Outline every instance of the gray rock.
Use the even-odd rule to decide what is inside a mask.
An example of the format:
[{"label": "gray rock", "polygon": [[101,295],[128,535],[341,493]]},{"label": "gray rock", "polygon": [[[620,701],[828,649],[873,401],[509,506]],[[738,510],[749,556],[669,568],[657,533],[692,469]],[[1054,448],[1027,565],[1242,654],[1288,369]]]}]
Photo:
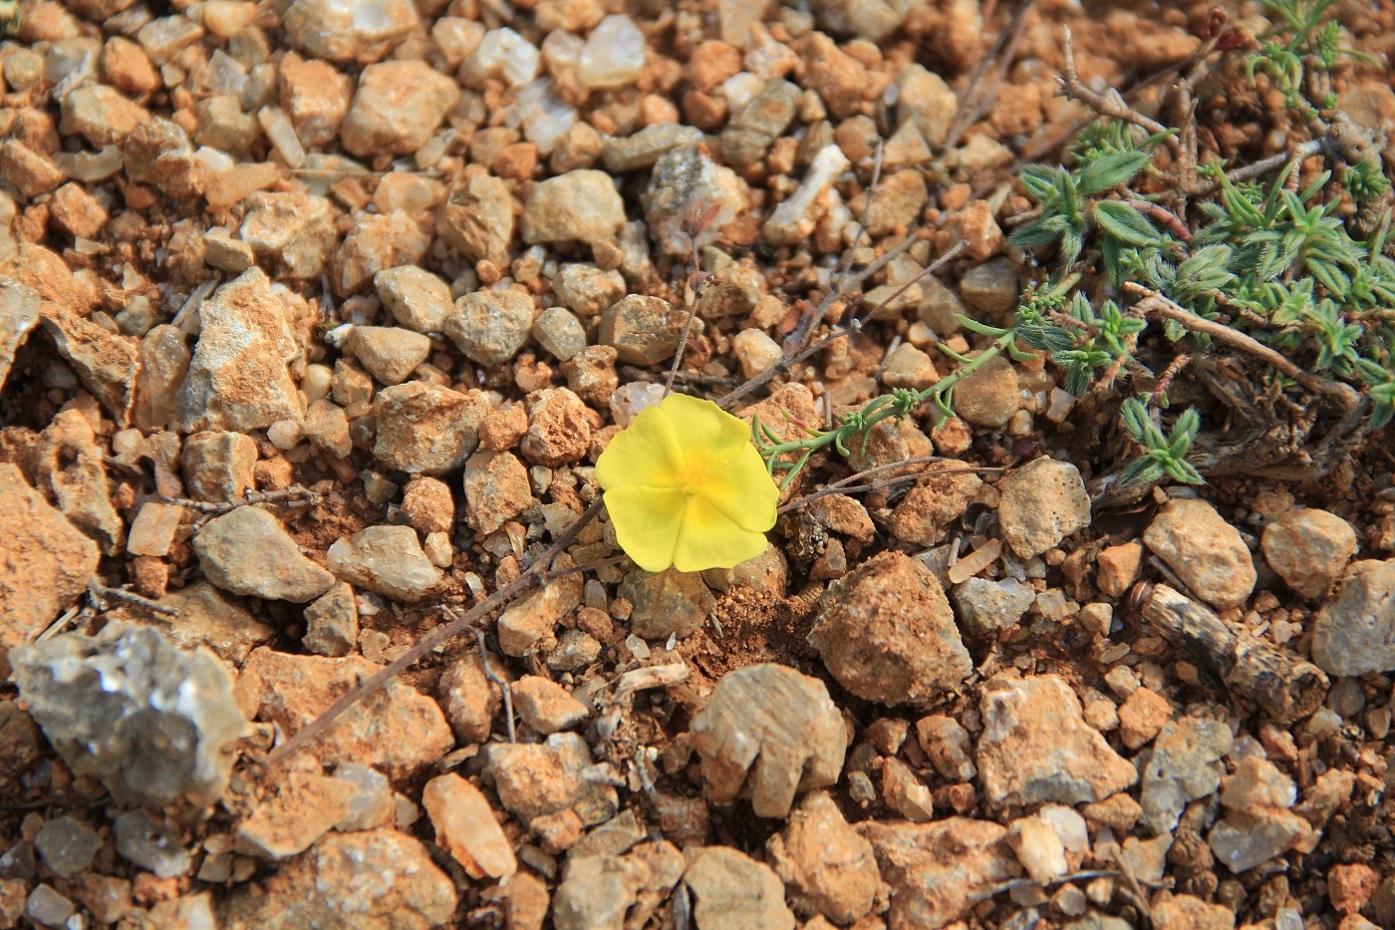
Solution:
[{"label": "gray rock", "polygon": [[341,62],[371,63],[381,60],[414,29],[419,27],[419,17],[411,0],[384,0],[367,5],[348,0],[295,0],[282,16],[287,38],[296,48],[309,52],[315,57]]},{"label": "gray rock", "polygon": [[205,250],[205,262],[211,267],[234,274],[240,274],[254,263],[255,255],[250,245],[240,240],[206,232],[203,238]]},{"label": "gray rock", "polygon": [[448,283],[437,276],[416,266],[407,265],[378,271],[374,276],[374,285],[380,300],[400,325],[418,333],[440,332],[445,320],[455,309]]},{"label": "gray rock", "polygon": [[996,581],[980,578],[971,578],[953,589],[952,595],[961,624],[970,635],[984,636],[1016,624],[1036,599],[1034,590],[1015,579]]},{"label": "gray rock", "polygon": [[1069,805],[1102,800],[1134,784],[1138,777],[1135,767],[1112,749],[1100,733],[1085,723],[1079,699],[1061,677],[1047,674],[1019,681],[999,674],[984,685],[980,706],[984,726],[977,745],[976,762],[985,797],[991,805],[1033,805],[1049,801]]},{"label": "gray rock", "polygon": [[572,313],[561,307],[553,307],[542,311],[534,322],[531,329],[532,334],[542,348],[561,362],[572,358],[586,348],[586,336],[584,328]]},{"label": "gray rock", "polygon": [[685,637],[700,630],[716,605],[715,599],[698,573],[686,573],[671,569],[658,573],[631,570],[620,583],[619,595],[630,600],[634,607],[630,620],[631,631],[637,636],[651,640],[665,640],[670,636]]},{"label": "gray rock", "polygon": [[319,278],[337,241],[333,209],[327,199],[297,191],[285,192],[257,192],[246,199],[247,207],[239,233],[240,238],[250,246],[260,261],[265,263],[278,275],[300,279]]},{"label": "gray rock", "polygon": [[368,527],[352,536],[339,539],[328,549],[327,558],[330,570],[338,577],[360,588],[398,600],[414,601],[428,594],[443,578],[443,572],[428,560],[422,549],[415,531],[407,526],[378,525]]},{"label": "gray rock", "polygon": [[154,117],[143,122],[128,134],[122,145],[122,152],[126,175],[132,182],[153,186],[174,199],[185,199],[197,195],[201,189],[201,180],[194,156],[194,149],[185,130],[175,122],[159,117]]},{"label": "gray rock", "polygon": [[311,652],[322,656],[339,657],[347,655],[357,646],[359,626],[356,601],[352,587],[345,582],[338,582],[305,609],[307,628],[301,644]]},{"label": "gray rock", "polygon": [[1258,809],[1252,813],[1230,811],[1210,832],[1207,841],[1214,855],[1234,873],[1240,873],[1256,867],[1299,845],[1312,834],[1312,828],[1306,820],[1297,814],[1281,809]]},{"label": "gray rock", "polygon": [[1120,918],[1100,915],[1092,913],[1065,926],[1062,930],[1136,930],[1135,926]]},{"label": "gray rock", "polygon": [[34,846],[46,866],[65,879],[72,880],[89,867],[93,858],[102,845],[102,838],[94,829],[68,816],[63,816],[45,822],[34,839]]},{"label": "gray rock", "polygon": [[617,271],[604,271],[593,265],[581,263],[568,263],[561,266],[551,282],[555,295],[568,307],[580,316],[589,317],[601,313],[625,295],[626,285],[624,277]]},{"label": "gray rock", "polygon": [[995,357],[962,380],[954,389],[954,411],[970,424],[998,429],[1005,427],[1020,405],[1019,380],[1016,370],[1008,360],[1002,357]]},{"label": "gray rock", "polygon": [[265,428],[280,419],[302,420],[302,412],[297,385],[287,365],[301,355],[301,348],[291,330],[286,306],[274,292],[268,276],[255,266],[219,288],[200,310],[201,330],[185,381],[178,395],[178,409],[184,431],[221,430],[243,433]]},{"label": "gray rock", "polygon": [[150,805],[166,805],[184,796],[203,804],[215,802],[225,789],[233,759],[232,748],[244,732],[245,722],[232,693],[232,680],[222,662],[203,648],[189,654],[177,649],[157,629],[110,622],[95,638],[71,632],[10,652],[15,680],[33,718],[74,773],[98,777],[116,797]]},{"label": "gray rock", "polygon": [[1156,515],[1143,536],[1144,544],[1177,574],[1197,596],[1221,610],[1243,605],[1253,590],[1257,577],[1251,554],[1238,530],[1225,521],[1210,503],[1197,499],[1177,499],[1169,502]]},{"label": "gray rock", "polygon": [[97,567],[100,553],[96,543],[76,528],[35,489],[29,486],[20,470],[10,463],[0,463],[0,638],[0,652],[25,642],[28,637],[48,624],[84,592]]},{"label": "gray rock", "polygon": [[670,304],[662,298],[632,294],[624,297],[605,311],[601,318],[600,341],[616,350],[620,361],[641,366],[653,365],[672,357],[676,349],[683,325],[684,317],[682,313],[674,311]]},{"label": "gray rock", "polygon": [[1197,717],[1187,717],[1165,724],[1155,740],[1152,757],[1141,773],[1142,824],[1156,835],[1169,833],[1176,828],[1179,819],[1187,804],[1210,795],[1218,789],[1225,767],[1221,760],[1231,750],[1233,739],[1228,727],[1223,722]]},{"label": "gray rock", "polygon": [[1313,508],[1304,508],[1288,513],[1266,526],[1262,539],[1262,550],[1268,563],[1293,590],[1306,598],[1316,598],[1324,595],[1341,574],[1348,560],[1357,552],[1357,540],[1355,532],[1347,521],[1329,511]]},{"label": "gray rock", "polygon": [[18,283],[0,283],[0,389],[3,388],[14,359],[15,352],[25,341],[28,335],[39,323],[39,295],[33,289]]},{"label": "gray rock", "polygon": [[694,127],[671,123],[660,123],[647,126],[629,136],[606,138],[602,152],[602,158],[607,170],[614,175],[651,168],[662,155],[679,146],[696,143],[702,139],[702,131]]},{"label": "gray rock", "polygon": [[1009,257],[998,257],[981,263],[968,270],[960,280],[959,295],[968,306],[983,313],[1002,314],[1015,309],[1020,292],[1017,264]]},{"label": "gray rock", "polygon": [[491,366],[509,361],[526,343],[534,321],[535,307],[533,300],[524,292],[513,288],[501,292],[493,290],[478,291],[461,297],[456,304],[456,312],[447,318],[442,330],[469,359],[477,364]]},{"label": "gray rock", "polygon": [[334,576],[301,554],[300,549],[275,516],[259,507],[244,505],[208,522],[194,538],[193,545],[204,574],[213,585],[231,593],[301,603],[313,600],[326,592],[334,583]]},{"label": "gray rock", "polygon": [[374,409],[377,426],[373,456],[385,466],[410,473],[438,474],[460,468],[478,444],[478,428],[491,408],[487,395],[476,391],[466,394],[432,384],[414,381],[385,388],[376,395]]},{"label": "gray rock", "polygon": [[1019,469],[1002,482],[999,515],[1004,539],[1015,554],[1024,559],[1042,554],[1070,535],[1090,525],[1091,503],[1078,470],[1074,465],[1042,457]]},{"label": "gray rock", "polygon": [[373,377],[384,385],[400,384],[431,355],[431,339],[425,335],[408,329],[397,327],[357,326],[352,330],[345,347]]},{"label": "gray rock", "polygon": [[139,867],[154,873],[159,878],[170,879],[187,873],[191,865],[190,853],[181,846],[177,835],[162,822],[146,811],[136,810],[120,815],[114,823],[117,853]]},{"label": "gray rock", "polygon": [[393,808],[393,793],[387,777],[372,767],[351,763],[342,763],[334,769],[334,778],[352,786],[354,791],[348,800],[348,813],[335,825],[335,829],[344,832],[372,829],[383,824],[388,818]]},{"label": "gray rock", "polygon": [[749,204],[749,188],[731,168],[717,164],[695,145],[687,145],[676,148],[662,156],[655,165],[643,200],[646,220],[655,239],[668,255],[687,257],[695,242],[686,229],[692,204],[696,203],[713,212],[695,238],[699,249],[716,242],[731,224],[746,215]]},{"label": "gray rock", "polygon": [[1314,663],[1333,676],[1356,676],[1395,669],[1395,599],[1390,595],[1395,589],[1395,559],[1382,561],[1363,560],[1353,563],[1345,573],[1336,597],[1323,606],[1313,623],[1312,654]]},{"label": "gray rock", "polygon": [[140,27],[136,34],[137,40],[156,65],[163,65],[185,48],[203,38],[204,30],[194,19],[180,15],[172,15],[151,20]]},{"label": "gray rock", "polygon": [[485,174],[476,174],[452,189],[446,200],[436,212],[436,231],[450,247],[474,262],[486,260],[501,268],[508,264],[508,251],[515,227],[514,200],[509,188],[501,179]]},{"label": "gray rock", "polygon": [[823,683],[782,665],[761,664],[730,671],[719,680],[706,706],[693,718],[688,739],[702,759],[702,775],[709,801],[724,806],[748,793],[755,814],[762,817],[786,817],[797,794],[834,784],[841,773],[848,737],[840,714]]},{"label": "gray rock", "polygon": [[302,930],[307,927],[332,927],[357,930],[391,927],[395,930],[432,930],[445,925],[456,909],[458,898],[452,880],[433,863],[430,852],[418,841],[393,829],[327,834],[310,854],[293,858],[257,884],[240,886],[218,905],[217,925],[226,930]]},{"label": "gray rock", "polygon": [[802,89],[790,82],[780,78],[767,83],[749,102],[732,116],[720,137],[721,150],[726,162],[738,170],[743,170],[756,164],[764,158],[772,142],[783,134],[793,120]]},{"label": "gray rock", "polygon": [[614,240],[626,220],[623,202],[609,174],[591,169],[580,169],[543,181],[535,186],[526,202],[522,222],[523,239],[527,244],[554,243],[573,241],[588,243]]},{"label": "gray rock", "polygon": [[552,901],[552,917],[556,930],[623,930],[625,916],[634,903],[644,876],[631,864],[614,856],[594,855],[569,859],[562,881],[557,888]]},{"label": "gray rock", "polygon": [[784,886],[774,871],[733,848],[717,846],[703,848],[693,854],[683,878],[694,898],[693,917],[698,930],[794,930],[796,923],[794,915],[785,902]]},{"label": "gray rock", "polygon": [[43,883],[34,888],[29,894],[25,910],[25,916],[36,925],[54,930],[66,928],[68,919],[74,914],[75,908],[72,901],[60,894],[47,883]]}]

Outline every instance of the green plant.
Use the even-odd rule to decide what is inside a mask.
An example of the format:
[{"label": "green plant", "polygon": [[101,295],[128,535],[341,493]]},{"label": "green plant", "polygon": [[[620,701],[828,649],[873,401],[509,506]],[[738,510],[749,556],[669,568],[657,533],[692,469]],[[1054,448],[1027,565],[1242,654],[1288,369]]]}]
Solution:
[{"label": "green plant", "polygon": [[1185,459],[1199,430],[1200,418],[1194,408],[1189,408],[1177,420],[1166,437],[1150,415],[1147,405],[1138,398],[1127,398],[1122,405],[1121,416],[1126,431],[1133,440],[1143,448],[1143,454],[1128,465],[1121,474],[1119,480],[1121,484],[1156,481],[1166,475],[1181,483],[1192,484],[1203,484],[1203,476]]}]

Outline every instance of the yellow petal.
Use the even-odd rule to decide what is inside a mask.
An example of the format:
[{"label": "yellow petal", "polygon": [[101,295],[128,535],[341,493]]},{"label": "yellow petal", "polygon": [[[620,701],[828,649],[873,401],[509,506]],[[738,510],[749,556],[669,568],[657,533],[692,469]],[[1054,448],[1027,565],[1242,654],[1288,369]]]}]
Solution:
[{"label": "yellow petal", "polygon": [[668,413],[658,407],[649,407],[642,410],[631,425],[614,436],[597,461],[595,474],[598,482],[605,491],[625,487],[674,488],[684,465],[683,445]]},{"label": "yellow petal", "polygon": [[690,572],[716,568],[729,568],[761,554],[766,549],[767,541],[763,533],[745,529],[720,509],[708,506],[698,497],[689,505],[673,554],[673,565],[680,571]]},{"label": "yellow petal", "polygon": [[721,467],[741,453],[741,448],[750,447],[750,427],[742,420],[724,411],[713,402],[680,394],[670,394],[659,406],[670,417],[685,453],[688,465],[700,465],[710,470]]},{"label": "yellow petal", "polygon": [[678,490],[647,487],[619,487],[605,492],[604,499],[621,548],[640,568],[650,572],[662,571],[673,565],[675,549],[692,499]]},{"label": "yellow petal", "polygon": [[710,475],[696,496],[703,509],[718,511],[742,531],[764,533],[776,523],[779,489],[766,472],[757,452],[751,448],[753,463],[743,454],[714,475]]}]

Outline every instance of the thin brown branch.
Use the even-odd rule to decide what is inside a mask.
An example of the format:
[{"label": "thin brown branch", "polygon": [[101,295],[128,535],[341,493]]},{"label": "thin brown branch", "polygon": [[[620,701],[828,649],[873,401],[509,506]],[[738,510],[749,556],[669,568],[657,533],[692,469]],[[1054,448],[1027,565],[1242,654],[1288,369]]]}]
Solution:
[{"label": "thin brown branch", "polygon": [[[1012,63],[1018,45],[1027,25],[1027,14],[1034,7],[1036,0],[1024,0],[1015,11],[1008,25],[999,34],[992,49],[979,61],[961,98],[953,121],[940,150],[949,151],[955,147],[965,131],[991,107],[996,98],[996,93]],[[985,83],[983,79],[995,61],[998,65],[993,69],[991,80]]]},{"label": "thin brown branch", "polygon": [[1071,32],[1067,26],[1065,33],[1063,74],[1060,79],[1063,93],[1067,98],[1080,100],[1097,113],[1137,125],[1154,135],[1165,134],[1167,144],[1175,151],[1180,151],[1180,143],[1163,124],[1140,113],[1127,105],[1117,91],[1112,89],[1103,96],[1080,83],[1075,65]]},{"label": "thin brown branch", "polygon": [[909,458],[897,462],[865,469],[828,484],[809,494],[780,506],[777,513],[784,514],[808,505],[826,496],[877,489],[904,481],[911,481],[949,475],[994,473],[1004,471],[1005,467],[967,466],[918,472],[914,474],[877,481],[866,480],[878,474],[911,466],[949,460],[942,456],[932,455]]}]

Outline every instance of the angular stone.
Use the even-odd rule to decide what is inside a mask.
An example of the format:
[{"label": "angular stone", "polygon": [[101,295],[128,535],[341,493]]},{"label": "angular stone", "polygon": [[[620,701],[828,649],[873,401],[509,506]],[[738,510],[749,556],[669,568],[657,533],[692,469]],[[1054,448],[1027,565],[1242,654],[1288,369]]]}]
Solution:
[{"label": "angular stone", "polygon": [[599,337],[601,342],[615,349],[621,362],[642,366],[653,365],[672,357],[676,350],[684,323],[684,315],[674,310],[668,302],[658,297],[633,294],[623,298],[608,308],[602,315]]},{"label": "angular stone", "polygon": [[1157,836],[1174,830],[1187,804],[1209,796],[1219,787],[1224,765],[1221,760],[1231,750],[1233,739],[1228,727],[1222,722],[1198,717],[1185,717],[1165,725],[1154,741],[1152,757],[1141,773],[1142,823]]},{"label": "angular stone", "polygon": [[511,360],[527,341],[536,311],[533,300],[523,291],[511,288],[504,291],[484,290],[465,295],[457,301],[455,313],[448,317],[443,325],[443,331],[470,360],[480,365],[493,366]]},{"label": "angular stone", "polygon": [[591,753],[584,738],[574,733],[557,733],[548,737],[544,743],[532,744],[491,743],[486,749],[487,771],[494,779],[501,804],[523,822],[568,809],[573,810],[584,825],[593,825],[607,821],[616,814],[617,794],[612,786],[583,777],[583,772],[592,765]]},{"label": "angular stone", "polygon": [[554,897],[552,914],[555,930],[623,930],[626,914],[634,904],[644,877],[643,868],[624,859],[609,855],[592,855],[568,859],[567,867]]},{"label": "angular stone", "polygon": [[433,930],[447,923],[459,903],[452,880],[433,863],[430,853],[418,840],[394,830],[369,831],[327,835],[309,854],[294,858],[256,885],[241,886],[219,904],[216,924],[225,930],[302,930],[307,927],[335,927],[344,930]]},{"label": "angular stone", "polygon": [[243,734],[245,723],[233,696],[231,679],[224,665],[208,650],[187,653],[175,648],[157,629],[111,622],[95,638],[69,632],[10,652],[16,682],[33,718],[73,772],[99,778],[116,797],[159,807],[186,796],[198,803],[214,803],[225,789],[233,759],[232,748]]},{"label": "angular stone", "polygon": [[1307,598],[1321,597],[1340,576],[1348,561],[1357,551],[1356,533],[1348,522],[1330,512],[1314,508],[1305,508],[1288,513],[1266,526],[1262,539],[1262,550],[1268,563],[1293,590]]},{"label": "angular stone", "polygon": [[378,271],[402,265],[413,265],[422,261],[431,243],[431,236],[413,217],[402,211],[393,211],[386,214],[362,214],[335,253],[331,266],[330,281],[337,295],[346,296],[367,285]]},{"label": "angular stone", "polygon": [[[715,243],[738,222],[747,218],[751,190],[732,168],[717,163],[696,145],[683,145],[666,153],[656,161],[644,199],[645,215],[650,231],[666,254],[686,257],[695,244],[700,249]],[[702,204],[705,225],[693,238],[686,231],[692,204]]]},{"label": "angular stone", "polygon": [[91,422],[78,409],[68,409],[59,412],[40,435],[34,450],[39,487],[51,495],[70,522],[96,540],[106,555],[116,555],[125,540],[124,526],[109,497],[107,475],[104,462],[105,450],[98,446]]},{"label": "angular stone", "polygon": [[551,307],[541,312],[533,324],[531,331],[533,336],[544,350],[560,361],[565,361],[573,357],[586,348],[586,333],[581,324],[571,312],[562,307]]},{"label": "angular stone", "polygon": [[385,466],[410,473],[438,474],[460,468],[478,444],[479,425],[491,408],[487,395],[474,390],[467,394],[424,382],[414,381],[385,388],[377,394],[374,407],[377,425],[373,456]]},{"label": "angular stone", "polygon": [[190,496],[198,500],[220,503],[240,499],[248,489],[254,488],[253,468],[258,458],[258,448],[255,440],[241,433],[224,431],[216,432],[209,431],[192,434],[185,442],[181,458],[184,479]]},{"label": "angular stone", "polygon": [[352,587],[344,582],[337,582],[323,595],[304,609],[307,628],[301,642],[307,650],[318,655],[333,657],[341,657],[349,654],[357,644],[359,628],[357,606]]},{"label": "angular stone", "polygon": [[46,866],[63,878],[72,880],[89,867],[93,858],[102,845],[102,837],[92,828],[69,816],[63,816],[46,821],[34,837],[34,846]]},{"label": "angular stone", "polygon": [[540,676],[526,676],[510,686],[516,710],[522,720],[530,727],[541,734],[546,735],[573,727],[586,719],[589,714],[587,707],[556,683]]},{"label": "angular stone", "polygon": [[40,303],[38,293],[31,288],[19,283],[0,283],[0,389],[3,389],[17,350],[25,341],[29,333],[38,325],[40,318]]},{"label": "angular stone", "polygon": [[999,518],[1005,540],[1014,553],[1025,559],[1041,554],[1074,533],[1090,525],[1091,503],[1078,470],[1074,465],[1044,457],[1035,460],[1011,474],[1000,486]]},{"label": "angular stone", "polygon": [[407,265],[377,271],[374,276],[374,285],[379,298],[400,326],[419,333],[440,332],[447,316],[454,310],[449,284],[437,276],[415,266]]},{"label": "angular stone", "polygon": [[702,848],[693,854],[682,878],[695,899],[692,915],[699,930],[795,930],[796,921],[784,898],[784,887],[778,876],[767,866],[730,847],[714,846]]},{"label": "angular stone", "polygon": [[[439,760],[455,743],[437,702],[394,679],[343,713],[330,728],[305,749],[325,764],[352,763],[377,768],[393,780],[406,777]],[[330,658],[292,655],[261,648],[249,654],[238,688],[248,706],[256,708],[258,719],[278,725],[288,737],[314,720],[350,687],[377,671],[380,667],[361,657]]]},{"label": "angular stone", "polygon": [[186,874],[191,866],[190,853],[181,846],[178,835],[153,814],[142,810],[124,813],[113,822],[117,853],[130,862],[162,879],[171,879]]},{"label": "angular stone", "polygon": [[1036,599],[1035,591],[1021,582],[1011,578],[1000,581],[993,581],[982,578],[971,578],[954,588],[951,594],[960,620],[966,632],[974,636],[985,636],[1016,624]]},{"label": "angular stone", "polygon": [[704,583],[700,574],[668,570],[657,573],[630,571],[620,583],[619,596],[627,598],[634,606],[630,621],[630,628],[634,635],[650,640],[665,640],[671,636],[682,638],[700,630],[716,605],[715,599]]},{"label": "angular stone", "polygon": [[1004,428],[1019,408],[1019,379],[1015,368],[1004,358],[998,357],[989,361],[961,381],[954,390],[954,409],[966,422],[998,430]]},{"label": "angular stone", "polygon": [[314,279],[320,276],[337,240],[333,211],[329,200],[298,191],[251,194],[238,236],[251,247],[260,261],[267,263],[271,270],[278,275],[299,279]]},{"label": "angular stone", "polygon": [[706,706],[693,718],[688,740],[702,758],[702,772],[708,798],[713,804],[726,805],[748,792],[757,817],[785,817],[797,794],[834,784],[840,775],[848,739],[839,713],[822,682],[780,665],[762,664],[730,671],[718,682]]},{"label": "angular stone", "polygon": [[301,355],[301,348],[291,330],[287,307],[273,291],[270,281],[259,268],[252,268],[218,288],[200,311],[202,327],[185,382],[177,402],[184,431],[221,430],[243,433],[265,428],[280,419],[302,420],[298,389],[287,365]]},{"label": "angular stone", "polygon": [[518,868],[511,844],[500,827],[486,798],[468,781],[452,772],[432,779],[423,788],[422,803],[436,831],[436,842],[456,859],[470,877],[498,879],[514,874]]},{"label": "angular stone", "polygon": [[297,137],[304,147],[326,146],[335,140],[351,100],[353,87],[349,77],[336,70],[329,62],[317,60],[308,61],[289,51],[279,62],[279,101],[284,112],[293,122]]},{"label": "angular stone", "polygon": [[479,534],[486,535],[502,527],[504,523],[519,516],[532,505],[534,499],[525,466],[511,453],[481,451],[471,456],[466,464],[463,481],[466,523]]},{"label": "angular stone", "polygon": [[386,385],[400,384],[431,355],[431,340],[425,335],[398,327],[360,326],[354,328],[345,347],[374,378]]},{"label": "angular stone", "polygon": [[383,154],[401,155],[412,153],[426,144],[460,96],[460,88],[454,81],[420,60],[402,60],[369,65],[363,71],[340,133],[341,143],[350,154],[365,157]]},{"label": "angular stone", "polygon": [[1229,811],[1221,821],[1213,827],[1207,838],[1208,845],[1217,858],[1236,874],[1250,870],[1302,844],[1312,833],[1312,826],[1301,816],[1282,809],[1259,808],[1252,812]]},{"label": "angular stone", "polygon": [[415,601],[429,593],[443,578],[443,572],[428,560],[423,552],[415,530],[407,526],[378,525],[368,527],[352,536],[339,539],[328,549],[327,558],[329,569],[342,580],[349,582],[360,588],[398,600]]},{"label": "angular stone", "polygon": [[142,122],[127,135],[122,146],[125,171],[132,183],[152,185],[170,197],[181,200],[195,197],[201,192],[203,181],[191,142],[185,129],[175,122],[158,116]]},{"label": "angular stone", "polygon": [[768,840],[767,847],[777,873],[790,888],[790,896],[797,911],[803,914],[821,913],[836,924],[845,925],[855,922],[871,911],[880,878],[871,843],[849,825],[827,792],[819,791],[807,795],[794,810],[784,831]]},{"label": "angular stone", "polygon": [[3,651],[19,645],[46,626],[83,593],[94,574],[100,555],[97,545],[65,519],[40,493],[28,485],[17,466],[0,462],[0,665],[4,665]]},{"label": "angular stone", "polygon": [[237,600],[228,598],[207,582],[199,581],[182,589],[167,591],[159,602],[179,612],[177,618],[163,618],[134,605],[116,605],[108,613],[108,618],[157,626],[175,646],[187,650],[205,647],[231,666],[241,666],[252,649],[271,640],[276,633],[273,629],[255,618]]},{"label": "angular stone", "polygon": [[471,651],[454,661],[440,678],[438,693],[451,727],[461,744],[481,744],[487,741],[492,729],[492,722],[502,703],[502,695],[498,686],[487,679],[479,654]]},{"label": "angular stone", "polygon": [[1324,605],[1313,622],[1312,655],[1315,664],[1333,676],[1356,676],[1395,669],[1395,599],[1390,595],[1395,589],[1395,559],[1385,561],[1361,560],[1351,564],[1345,573],[1335,598]]},{"label": "angular stone", "polygon": [[236,852],[265,860],[280,860],[301,854],[348,815],[350,800],[355,792],[352,785],[339,779],[306,772],[290,772],[277,793],[261,800],[252,813],[239,823],[234,835]]},{"label": "angular stone", "polygon": [[282,16],[287,38],[292,45],[317,57],[339,62],[373,63],[385,58],[407,35],[420,26],[420,19],[411,0],[382,0],[368,4],[351,0],[295,0]]},{"label": "angular stone", "polygon": [[609,174],[598,170],[580,169],[543,181],[535,186],[525,205],[522,222],[523,240],[529,244],[575,241],[589,243],[612,240],[617,236],[626,219],[623,202]]},{"label": "angular stone", "polygon": [[322,595],[334,585],[334,576],[302,554],[297,544],[273,514],[256,506],[242,506],[206,523],[194,538],[193,545],[205,576],[218,588],[236,594],[305,603]]},{"label": "angular stone", "polygon": [[509,188],[501,179],[485,174],[475,174],[453,188],[436,214],[436,229],[448,245],[472,261],[489,261],[500,267],[506,265],[515,225],[513,198]]},{"label": "angular stone", "polygon": [[46,332],[53,340],[60,355],[71,364],[83,384],[122,427],[129,426],[133,402],[133,391],[140,365],[138,348],[134,339],[110,331],[74,314],[44,315],[42,321]]},{"label": "angular stone", "polygon": [[554,293],[568,307],[580,316],[589,317],[600,313],[612,305],[625,295],[626,287],[624,277],[617,271],[604,271],[591,264],[570,263],[561,265],[551,281]]},{"label": "angular stone", "polygon": [[958,687],[972,670],[973,663],[964,647],[949,604],[937,579],[923,564],[897,551],[876,555],[848,575],[832,584],[820,601],[820,611],[808,638],[836,679],[858,697],[887,705],[926,703]]},{"label": "angular stone", "polygon": [[990,804],[1032,805],[1050,801],[1068,805],[1098,801],[1133,785],[1139,777],[1135,767],[1112,750],[1101,734],[1084,721],[1079,700],[1064,681],[1056,675],[1042,675],[1019,681],[999,674],[984,685],[980,706],[984,727],[978,741],[976,761],[985,796]]},{"label": "angular stone", "polygon": [[[500,616],[497,625],[501,651],[510,656],[521,657],[540,652],[551,652],[556,644],[552,634],[561,619],[580,607],[583,585],[577,575],[569,574],[553,580],[535,592],[509,606]],[[562,553],[555,564],[558,569],[572,566],[570,556]]]}]

